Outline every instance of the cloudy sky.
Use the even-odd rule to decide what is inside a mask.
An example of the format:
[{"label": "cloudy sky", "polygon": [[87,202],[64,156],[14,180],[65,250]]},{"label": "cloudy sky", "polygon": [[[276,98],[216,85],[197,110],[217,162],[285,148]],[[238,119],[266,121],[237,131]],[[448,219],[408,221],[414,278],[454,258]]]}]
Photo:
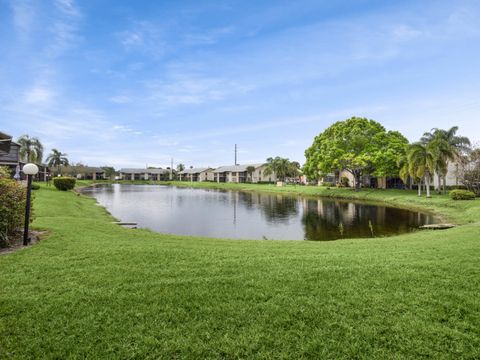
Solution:
[{"label": "cloudy sky", "polygon": [[56,148],[68,154],[71,161],[92,165],[135,166],[168,166],[171,158],[188,166],[215,166],[233,163],[234,143],[239,145],[239,163],[259,162],[270,156],[283,156],[304,163],[303,153],[315,136],[333,122],[353,116],[369,117],[381,122],[388,129],[399,130],[413,142],[432,127],[460,126],[460,133],[480,141],[480,1],[323,1],[319,0],[279,1],[236,1],[0,0],[0,130],[17,137],[25,133],[39,137],[47,149]]}]

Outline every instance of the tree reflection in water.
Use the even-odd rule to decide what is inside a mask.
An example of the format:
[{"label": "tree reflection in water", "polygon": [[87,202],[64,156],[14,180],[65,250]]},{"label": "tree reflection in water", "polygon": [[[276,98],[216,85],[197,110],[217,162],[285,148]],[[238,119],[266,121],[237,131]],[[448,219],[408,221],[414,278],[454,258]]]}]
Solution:
[{"label": "tree reflection in water", "polygon": [[414,230],[420,225],[428,222],[429,215],[418,213],[414,213],[406,210],[382,206],[328,199],[314,199],[302,198],[303,212],[302,222],[305,230],[305,238],[310,240],[323,239],[333,240],[343,238],[368,238],[380,233],[381,237]]}]

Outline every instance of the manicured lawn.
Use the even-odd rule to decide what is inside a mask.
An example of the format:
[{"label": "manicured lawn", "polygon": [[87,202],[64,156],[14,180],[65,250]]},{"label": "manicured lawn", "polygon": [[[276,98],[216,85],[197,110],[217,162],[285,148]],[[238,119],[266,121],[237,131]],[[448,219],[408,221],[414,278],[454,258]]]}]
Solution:
[{"label": "manicured lawn", "polygon": [[414,193],[395,191],[354,192],[302,187],[298,190],[257,185],[237,185],[248,190],[293,191],[314,195],[319,193],[351,197],[363,197],[412,206],[425,206],[440,213],[449,220],[466,225],[450,230],[421,232],[384,239],[345,240],[330,242],[221,240],[168,236],[141,230],[125,229],[111,223],[111,217],[91,199],[48,188],[37,191],[35,200],[36,228],[50,230],[50,236],[37,245],[0,258],[0,358],[190,358],[369,358],[480,358],[480,201],[454,202],[443,196],[419,200]]}]

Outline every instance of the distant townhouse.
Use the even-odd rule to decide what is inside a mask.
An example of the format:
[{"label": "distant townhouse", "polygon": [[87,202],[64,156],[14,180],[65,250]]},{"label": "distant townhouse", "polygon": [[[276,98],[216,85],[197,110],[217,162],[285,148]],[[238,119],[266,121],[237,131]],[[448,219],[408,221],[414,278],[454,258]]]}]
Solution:
[{"label": "distant townhouse", "polygon": [[26,163],[20,158],[20,145],[12,141],[12,137],[10,135],[0,132],[0,166],[8,167],[13,173],[17,166],[22,166]]},{"label": "distant townhouse", "polygon": [[119,175],[121,180],[147,180],[162,181],[166,181],[170,180],[170,170],[166,169],[158,169],[154,168],[150,169],[128,168],[123,168],[119,170]]},{"label": "distant townhouse", "polygon": [[191,169],[186,169],[178,173],[178,177],[180,181],[200,182],[207,181],[214,181],[214,169],[212,168],[189,168]]},{"label": "distant townhouse", "polygon": [[[246,165],[223,166],[218,168],[213,171],[214,177],[214,181],[219,182],[228,182],[241,183],[250,182],[254,183],[263,182],[275,182],[277,179],[274,173],[267,175],[265,173],[266,168],[266,164],[244,164]],[[251,172],[247,171],[251,168],[254,170]]]},{"label": "distant townhouse", "polygon": [[103,168],[85,166],[76,171],[74,175],[79,179],[92,180],[104,180],[106,179],[106,175],[105,170],[101,169]]},{"label": "distant townhouse", "polygon": [[[369,188],[390,189],[400,189],[414,185],[414,183],[410,177],[405,184],[399,177],[376,176],[370,175],[365,175],[360,178],[361,183],[361,187]],[[464,177],[463,167],[454,162],[448,164],[448,168],[446,176],[446,186],[453,186],[462,185]],[[338,172],[326,175],[319,180],[319,185],[326,183],[330,183],[334,185],[341,183],[341,178],[347,178],[349,187],[355,187],[355,180],[352,174],[349,171],[343,170]],[[432,178],[431,185],[436,188],[439,181],[437,172]]]},{"label": "distant townhouse", "polygon": [[[454,186],[463,185],[464,177],[464,166],[457,162],[449,162],[448,165],[446,177],[446,186]],[[436,189],[438,186],[439,180],[437,172],[433,177],[433,185]],[[441,181],[441,185],[443,185],[443,178]]]},{"label": "distant townhouse", "polygon": [[[16,173],[17,169],[21,169],[26,162],[24,158],[23,160],[20,155],[20,145],[12,141],[12,137],[6,133],[0,132],[0,166],[3,166],[9,168],[12,174],[12,176]],[[39,172],[35,175],[34,180],[37,181],[45,181],[49,170],[47,166],[42,164],[36,164],[39,168]],[[19,172],[22,179],[24,178],[23,173]]]}]

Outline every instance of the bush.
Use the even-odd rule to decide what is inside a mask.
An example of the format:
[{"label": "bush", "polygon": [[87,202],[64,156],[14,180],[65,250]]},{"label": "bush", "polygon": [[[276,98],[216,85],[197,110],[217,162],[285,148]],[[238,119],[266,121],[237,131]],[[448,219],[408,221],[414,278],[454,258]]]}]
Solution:
[{"label": "bush", "polygon": [[19,183],[13,180],[5,178],[0,178],[0,247],[5,247],[13,244],[15,235],[19,234],[21,228],[24,223],[24,216],[26,201],[26,189]]},{"label": "bush", "polygon": [[32,183],[31,188],[33,190],[38,190],[40,189],[40,185],[38,184]]},{"label": "bush", "polygon": [[348,177],[343,176],[343,177],[340,178],[340,182],[336,185],[339,187],[349,187],[349,181]]},{"label": "bush", "polygon": [[464,185],[454,185],[452,186],[447,186],[447,189],[450,190],[468,190],[466,186]]},{"label": "bush", "polygon": [[55,177],[53,181],[55,187],[59,190],[65,191],[70,190],[71,190],[75,187],[76,179],[72,177]]},{"label": "bush", "polygon": [[331,182],[325,181],[323,182],[322,182],[321,186],[326,187],[331,187],[335,185]]},{"label": "bush", "polygon": [[467,190],[463,190],[457,189],[459,190],[453,190],[449,192],[450,197],[454,200],[474,200],[475,198],[475,193],[472,192]]}]

